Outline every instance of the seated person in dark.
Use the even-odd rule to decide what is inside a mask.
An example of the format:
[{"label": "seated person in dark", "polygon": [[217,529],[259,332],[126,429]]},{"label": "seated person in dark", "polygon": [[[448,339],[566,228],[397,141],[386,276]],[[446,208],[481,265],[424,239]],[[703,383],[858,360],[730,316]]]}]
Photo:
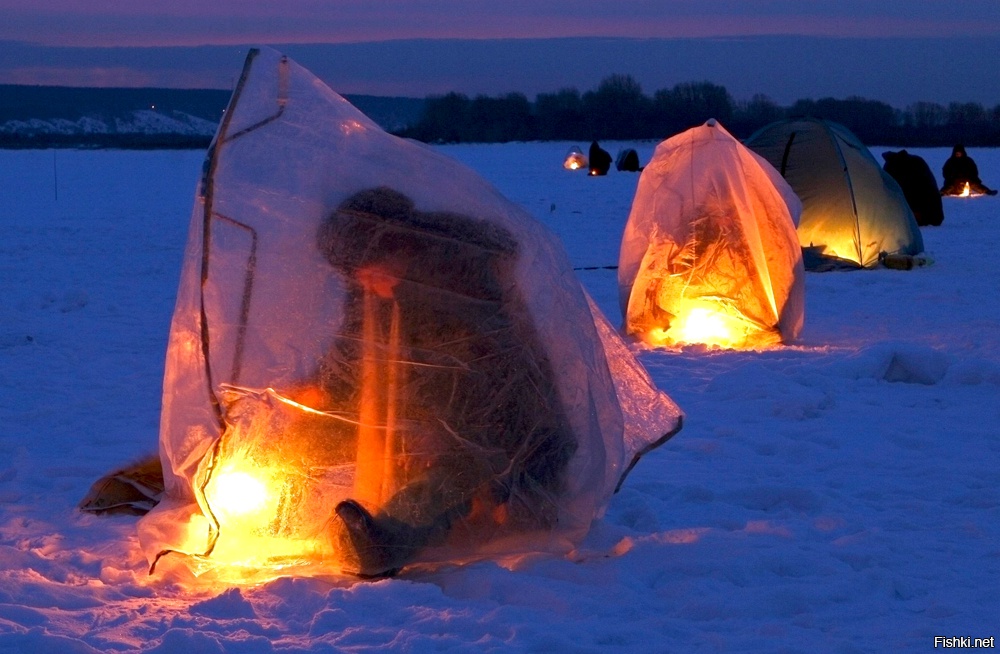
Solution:
[{"label": "seated person in dark", "polygon": [[[321,363],[311,400],[313,408],[356,415],[356,428],[329,437],[356,442],[358,457],[354,496],[339,503],[331,520],[332,540],[353,559],[356,574],[366,577],[393,575],[424,548],[468,536],[474,540],[492,532],[544,529],[555,526],[566,467],[578,446],[559,398],[556,378],[514,277],[520,247],[509,232],[491,223],[460,214],[418,212],[409,198],[387,187],[361,191],[341,204],[319,231],[319,248],[348,284],[348,297],[336,342]],[[362,489],[357,481],[362,475],[375,482]],[[374,456],[360,454],[376,442]]]},{"label": "seated person in dark", "polygon": [[588,155],[589,163],[589,175],[594,176],[602,176],[607,174],[612,163],[612,159],[611,155],[600,147],[597,141],[593,141],[590,146]]},{"label": "seated person in dark", "polygon": [[898,152],[886,151],[882,155],[885,162],[883,169],[898,182],[919,226],[937,226],[943,223],[943,207],[941,197],[934,174],[923,158],[909,153],[905,149]]},{"label": "seated person in dark", "polygon": [[966,184],[968,184],[970,194],[977,194],[996,195],[998,191],[985,186],[979,177],[978,167],[972,158],[968,156],[963,144],[956,144],[953,149],[952,155],[945,163],[943,167],[943,185],[940,191],[941,195],[962,195]]}]

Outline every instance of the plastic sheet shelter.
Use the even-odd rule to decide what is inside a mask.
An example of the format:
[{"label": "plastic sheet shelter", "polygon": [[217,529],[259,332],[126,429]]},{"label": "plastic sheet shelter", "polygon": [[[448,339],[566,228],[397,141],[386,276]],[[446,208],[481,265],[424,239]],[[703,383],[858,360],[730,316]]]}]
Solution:
[{"label": "plastic sheet shelter", "polygon": [[878,265],[882,254],[920,254],[923,250],[922,236],[900,186],[881,166],[859,139],[845,127],[834,122],[809,118],[780,120],[763,127],[746,140],[746,145],[769,161],[785,178],[802,201],[803,212],[798,228],[800,243],[805,250],[806,269],[819,270],[838,268],[871,268]]},{"label": "plastic sheet shelter", "polygon": [[563,161],[563,167],[568,170],[588,170],[588,159],[587,157],[578,146],[574,146],[569,149]]},{"label": "plastic sheet shelter", "polygon": [[713,119],[660,143],[642,173],[623,236],[619,264],[619,288],[625,331],[652,345],[703,344],[735,348],[761,348],[794,340],[801,330],[804,315],[803,264],[794,225],[801,207],[790,187],[767,162],[746,148]]},{"label": "plastic sheet shelter", "polygon": [[252,49],[206,160],[193,211],[165,365],[160,441],[165,497],[139,524],[139,539],[154,574],[240,583],[289,574],[390,575],[408,566],[547,551],[564,552],[578,543],[639,457],[680,429],[681,411],[658,389],[583,290],[559,244],[549,232],[470,170],[425,146],[389,135],[304,69],[271,49]]}]

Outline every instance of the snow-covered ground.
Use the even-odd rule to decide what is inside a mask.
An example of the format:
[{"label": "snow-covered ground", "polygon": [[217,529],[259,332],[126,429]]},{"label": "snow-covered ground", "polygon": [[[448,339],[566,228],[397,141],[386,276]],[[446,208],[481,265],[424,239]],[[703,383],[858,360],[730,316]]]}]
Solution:
[{"label": "snow-covered ground", "polygon": [[[201,652],[470,651],[555,652],[873,652],[933,649],[935,637],[1000,637],[1000,272],[992,253],[1000,239],[1000,198],[946,199],[944,225],[922,230],[932,266],[906,272],[891,270],[806,275],[806,324],[800,344],[762,353],[687,350],[641,352],[641,361],[687,414],[684,431],[640,463],[578,552],[568,559],[539,557],[511,570],[489,562],[371,583],[284,579],[258,587],[191,595],[147,577],[132,518],[83,516],[74,507],[98,475],[156,448],[162,364],[188,223],[202,152],[0,151],[0,651],[72,654],[100,651]],[[560,235],[576,267],[613,265],[638,176],[622,172],[595,179],[559,167],[570,143],[444,146],[439,149],[471,166]],[[614,323],[620,323],[615,270],[579,270],[581,280]],[[1000,186],[1000,150],[972,150],[987,185]],[[915,150],[938,172],[949,149]],[[655,143],[605,144],[610,152],[633,145],[646,162]]]}]

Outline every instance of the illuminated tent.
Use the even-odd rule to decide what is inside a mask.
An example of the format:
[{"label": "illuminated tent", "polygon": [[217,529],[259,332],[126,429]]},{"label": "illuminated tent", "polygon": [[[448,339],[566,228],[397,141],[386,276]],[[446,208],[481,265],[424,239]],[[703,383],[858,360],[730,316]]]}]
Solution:
[{"label": "illuminated tent", "polygon": [[779,121],[763,127],[746,140],[745,144],[770,162],[788,182],[802,201],[802,214],[798,229],[799,240],[804,250],[806,269],[817,270],[839,267],[868,268],[878,266],[881,254],[920,254],[923,250],[922,237],[913,215],[897,182],[885,172],[871,153],[848,128],[833,122],[809,118],[798,118]]},{"label": "illuminated tent", "polygon": [[804,307],[802,258],[795,231],[800,204],[788,185],[767,162],[747,149],[713,119],[660,143],[641,175],[621,244],[618,281],[625,331],[652,345],[696,343],[743,348],[763,347],[795,339],[802,328]]},{"label": "illuminated tent", "polygon": [[588,163],[587,156],[582,152],[578,146],[572,146],[564,158],[563,167],[568,170],[578,170],[587,169]]},{"label": "illuminated tent", "polygon": [[583,290],[556,238],[472,171],[425,146],[388,135],[307,71],[271,49],[252,50],[208,154],[195,202],[166,358],[160,438],[165,497],[139,524],[140,543],[156,574],[188,572],[230,582],[255,581],[289,573],[385,576],[409,565],[568,550],[577,544],[640,456],[680,429],[681,412],[651,380]]}]

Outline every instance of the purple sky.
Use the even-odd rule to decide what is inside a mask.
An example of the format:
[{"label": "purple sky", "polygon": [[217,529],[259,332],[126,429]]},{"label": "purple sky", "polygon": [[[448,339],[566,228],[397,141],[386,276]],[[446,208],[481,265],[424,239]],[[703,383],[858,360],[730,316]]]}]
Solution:
[{"label": "purple sky", "polygon": [[[780,101],[802,97],[860,95],[899,104],[924,99],[942,102],[952,100],[1000,104],[1000,81],[992,68],[1000,57],[1000,0],[981,0],[565,0],[160,0],[0,0],[0,83],[126,86],[228,87],[248,44],[280,45],[295,58],[294,45],[339,44],[334,49],[305,51],[308,65],[340,92],[419,96],[453,90],[474,94],[522,91],[530,95],[573,85],[586,91],[610,73],[632,73],[649,93],[678,82],[708,80],[725,85],[737,97],[762,92]],[[550,39],[582,36],[656,39],[660,49],[628,43],[569,53],[573,43]],[[962,70],[972,70],[969,81],[955,81]],[[775,35],[794,36],[791,48]]]},{"label": "purple sky", "polygon": [[52,45],[95,46],[208,45],[254,43],[327,43],[419,38],[542,38],[572,36],[689,37],[777,34],[790,34],[855,37],[988,35],[1000,33],[1000,4],[994,0],[659,0],[381,0],[176,0],[152,2],[145,0],[0,0],[0,40],[15,40]]}]

